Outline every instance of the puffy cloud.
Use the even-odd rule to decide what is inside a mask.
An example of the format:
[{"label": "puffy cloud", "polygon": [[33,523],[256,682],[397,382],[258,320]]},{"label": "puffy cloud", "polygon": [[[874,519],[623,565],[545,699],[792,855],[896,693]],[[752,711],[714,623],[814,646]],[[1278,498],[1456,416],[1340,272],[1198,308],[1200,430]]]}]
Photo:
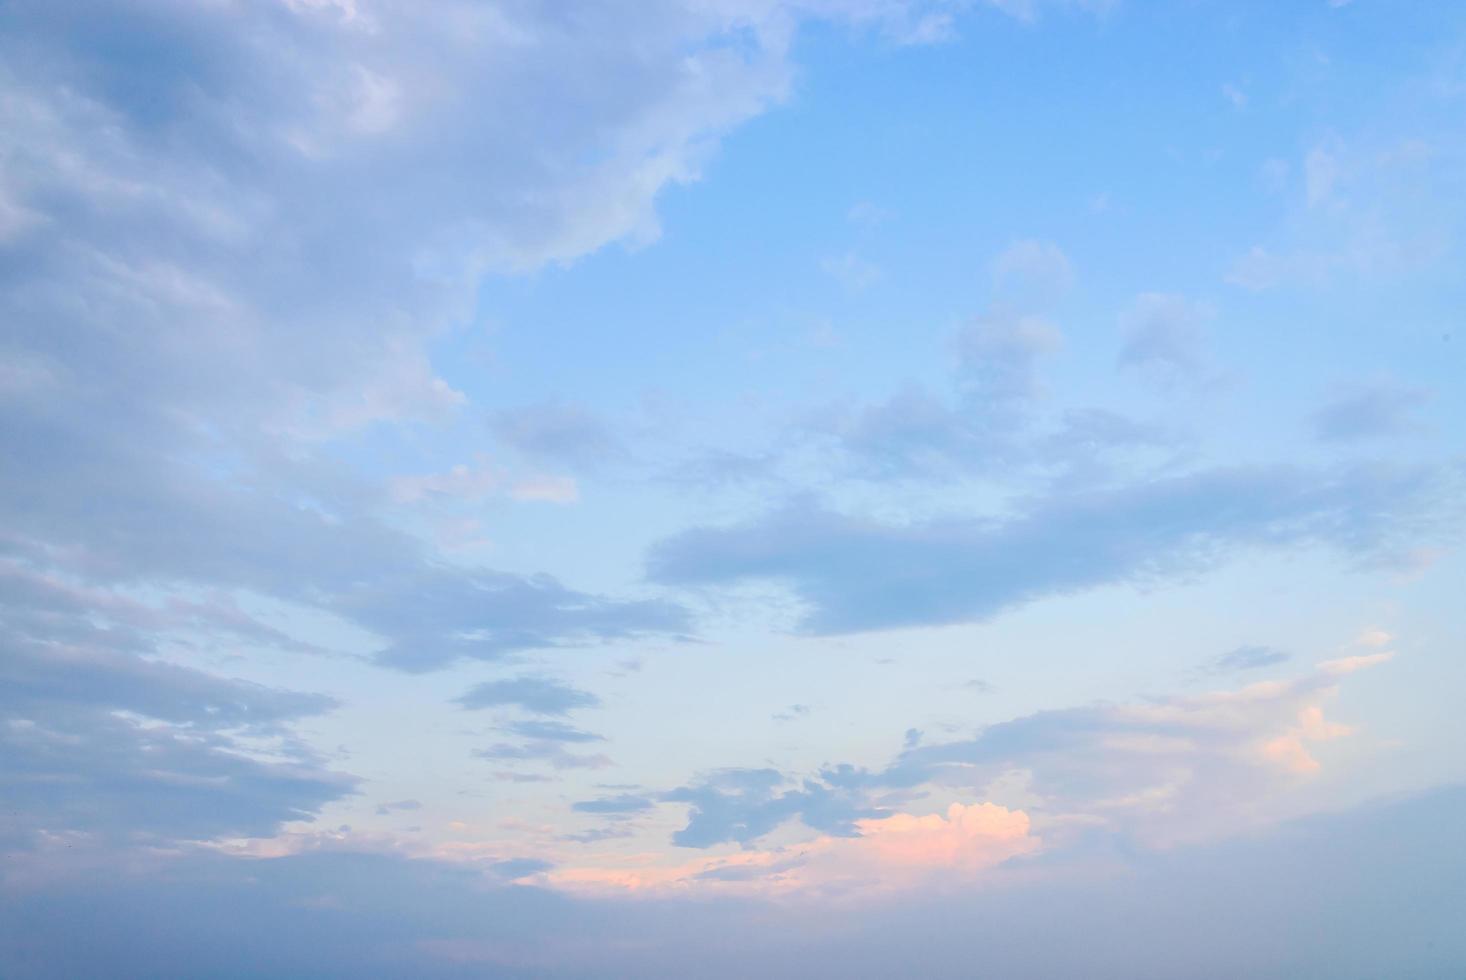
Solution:
[{"label": "puffy cloud", "polygon": [[950,872],[968,873],[1038,847],[1040,842],[1029,835],[1030,822],[1026,814],[989,803],[966,805],[953,802],[944,813],[921,816],[899,813],[887,817],[858,821],[859,843],[844,843],[843,849],[870,855],[877,863],[899,869],[939,869]]},{"label": "puffy cloud", "polygon": [[1097,826],[1158,844],[1223,834],[1286,811],[1298,776],[1316,773],[1321,767],[1312,747],[1350,734],[1350,727],[1325,719],[1324,707],[1345,674],[1388,661],[1390,653],[1379,653],[1321,662],[1312,672],[1292,680],[1258,682],[1238,689],[1154,699],[1148,702],[1052,710],[989,726],[969,740],[909,746],[888,768],[874,773],[843,766],[825,771],[824,778],[848,789],[910,788],[933,783],[973,793],[1008,773],[1022,773],[1030,801],[1024,806],[1041,828]]},{"label": "puffy cloud", "polygon": [[[912,37],[927,30],[923,3],[658,3],[621,9],[447,2],[430,17],[397,0],[181,5],[161,0],[73,4],[13,3],[0,14],[0,154],[8,161],[1,195],[0,316],[9,326],[3,352],[0,511],[8,549],[41,570],[102,586],[173,592],[253,593],[314,606],[382,636],[381,662],[408,669],[660,631],[683,618],[674,607],[587,595],[550,580],[440,564],[433,552],[383,519],[379,497],[320,444],[386,422],[438,421],[463,411],[465,397],[436,375],[427,345],[470,313],[482,277],[573,260],[614,241],[644,242],[656,236],[655,197],[665,186],[693,179],[722,132],[779,101],[788,86],[788,40],[802,17],[830,17]],[[483,495],[495,482],[484,466],[397,481],[397,499]],[[524,449],[589,451],[560,428],[512,427]],[[513,481],[511,497],[567,501],[576,491],[563,478]]]}]

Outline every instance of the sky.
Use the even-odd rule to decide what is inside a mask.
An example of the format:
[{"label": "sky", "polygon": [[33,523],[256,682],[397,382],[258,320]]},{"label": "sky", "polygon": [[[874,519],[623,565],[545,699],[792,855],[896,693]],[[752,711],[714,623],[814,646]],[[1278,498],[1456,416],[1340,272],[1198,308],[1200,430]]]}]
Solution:
[{"label": "sky", "polygon": [[1466,323],[1466,7],[1451,3],[1050,0],[13,0],[0,7],[0,969],[5,977],[1460,977],[1466,970],[1466,608]]}]

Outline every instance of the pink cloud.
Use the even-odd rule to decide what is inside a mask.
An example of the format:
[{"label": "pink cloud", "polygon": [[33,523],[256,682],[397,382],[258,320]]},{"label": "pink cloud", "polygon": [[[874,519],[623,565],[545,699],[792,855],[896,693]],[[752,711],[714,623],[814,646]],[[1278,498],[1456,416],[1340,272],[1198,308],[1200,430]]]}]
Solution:
[{"label": "pink cloud", "polygon": [[664,891],[669,890],[798,895],[814,892],[864,895],[926,885],[938,879],[968,880],[1012,857],[1037,851],[1042,841],[1033,835],[1026,813],[988,803],[952,803],[944,813],[921,815],[902,813],[857,822],[859,837],[820,836],[805,844],[706,857],[669,866],[656,854],[631,855],[616,864],[559,868],[547,876],[551,884],[574,890]]}]

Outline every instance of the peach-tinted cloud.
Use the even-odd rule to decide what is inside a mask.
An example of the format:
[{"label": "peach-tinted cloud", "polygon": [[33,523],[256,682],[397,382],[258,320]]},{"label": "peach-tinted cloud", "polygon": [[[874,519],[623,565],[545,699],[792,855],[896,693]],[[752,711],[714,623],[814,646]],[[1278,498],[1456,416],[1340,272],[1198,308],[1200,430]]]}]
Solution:
[{"label": "peach-tinted cloud", "polygon": [[613,890],[628,891],[699,890],[766,894],[849,893],[865,894],[919,886],[937,879],[969,879],[1007,859],[1037,850],[1041,846],[1025,813],[989,803],[953,804],[943,813],[920,815],[904,813],[858,821],[859,837],[821,836],[805,844],[761,850],[751,850],[668,865],[655,853],[630,856],[615,864],[559,868],[545,876],[550,884],[574,890]]},{"label": "peach-tinted cloud", "polygon": [[1297,725],[1286,732],[1264,743],[1262,750],[1266,758],[1291,772],[1303,774],[1317,772],[1322,766],[1309,752],[1305,743],[1331,740],[1351,734],[1353,730],[1350,726],[1328,721],[1324,718],[1321,706],[1309,705],[1299,711]]},{"label": "peach-tinted cloud", "polygon": [[1382,653],[1355,655],[1322,662],[1318,665],[1322,672],[1334,676],[1344,675],[1389,661],[1394,656],[1393,652],[1380,652]]},{"label": "peach-tinted cloud", "polygon": [[1026,813],[987,803],[967,805],[952,803],[946,813],[921,816],[899,813],[889,817],[857,821],[861,837],[839,842],[893,868],[928,868],[967,869],[984,867],[1036,846],[1037,840],[1029,836],[1030,822]]}]

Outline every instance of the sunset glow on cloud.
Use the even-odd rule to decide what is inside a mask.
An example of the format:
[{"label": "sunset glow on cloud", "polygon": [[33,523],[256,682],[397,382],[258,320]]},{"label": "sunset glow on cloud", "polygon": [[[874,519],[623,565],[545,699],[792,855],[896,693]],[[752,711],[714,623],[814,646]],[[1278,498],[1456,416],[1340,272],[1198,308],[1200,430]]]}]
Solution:
[{"label": "sunset glow on cloud", "polygon": [[0,14],[0,977],[453,977],[1455,978],[1466,975],[1466,739],[1462,532],[1466,529],[1466,7],[1448,3],[1048,0],[10,0]]}]

